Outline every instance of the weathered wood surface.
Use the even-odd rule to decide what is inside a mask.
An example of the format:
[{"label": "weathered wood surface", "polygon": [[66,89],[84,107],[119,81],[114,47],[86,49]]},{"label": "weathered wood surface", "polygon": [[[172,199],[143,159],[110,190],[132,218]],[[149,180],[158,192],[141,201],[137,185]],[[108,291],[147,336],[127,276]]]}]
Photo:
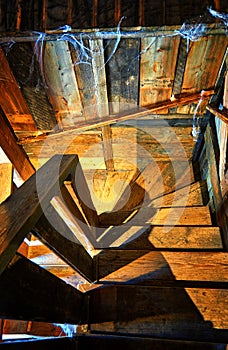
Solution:
[{"label": "weathered wood surface", "polygon": [[47,92],[51,103],[55,112],[57,121],[60,129],[69,126],[74,126],[79,122],[85,120],[82,116],[82,107],[77,82],[72,65],[73,65],[67,40],[66,41],[55,41],[48,43],[46,43],[44,53],[44,62],[39,63],[45,67],[43,74],[44,74],[44,78],[48,88]]},{"label": "weathered wood surface", "polygon": [[73,338],[61,337],[57,337],[59,338],[43,339],[39,339],[12,341],[8,341],[1,343],[1,347],[5,349],[20,350],[28,350],[32,348],[32,349],[37,350],[59,350],[64,348],[65,349],[74,350],[75,348],[75,344],[74,340],[71,339]]},{"label": "weathered wood surface", "polygon": [[80,321],[83,308],[83,294],[59,279],[25,258],[17,254],[12,260],[6,269],[2,274],[0,278],[0,294],[1,298],[0,305],[0,313],[3,318],[9,318],[29,320],[46,321],[56,323],[69,323],[76,324]]},{"label": "weathered wood surface", "polygon": [[0,203],[1,203],[12,193],[13,181],[13,168],[11,163],[0,163]]},{"label": "weathered wood surface", "polygon": [[208,282],[215,282],[214,286],[220,282],[220,287],[228,282],[228,257],[226,253],[222,252],[192,252],[186,251],[182,252],[178,251],[173,252],[157,251],[153,252],[138,250],[126,250],[110,249],[100,253],[96,257],[98,277],[97,275],[98,282],[102,278],[101,283],[114,282],[133,284],[155,284],[160,282],[164,287],[167,281],[174,284],[178,281],[188,282],[192,282],[193,287],[198,282],[206,287]]},{"label": "weathered wood surface", "polygon": [[115,226],[120,225],[126,222],[130,223],[133,225],[142,225],[146,224],[159,225],[169,226],[174,225],[181,225],[185,226],[192,225],[193,221],[195,226],[200,226],[210,225],[212,224],[210,212],[208,206],[200,207],[182,207],[160,208],[160,210],[152,207],[143,207],[136,210],[121,211],[107,213],[105,212],[99,215],[99,221],[101,226],[106,227],[111,225]]},{"label": "weathered wood surface", "polygon": [[[223,245],[220,230],[218,227],[202,226],[172,226],[168,227],[156,226],[148,227],[145,233],[142,233],[142,229],[139,227],[135,227],[135,229],[132,233],[132,229],[128,228],[126,224],[125,230],[123,227],[122,235],[124,238],[119,246],[119,248],[128,249],[146,249],[150,250],[159,249],[190,249],[208,250],[206,249],[215,250],[222,249]],[[118,247],[118,242],[111,245],[113,247]]]},{"label": "weathered wood surface", "polygon": [[130,333],[162,338],[169,338],[195,341],[218,342],[226,343],[228,340],[228,325],[227,321],[228,305],[228,294],[226,289],[182,288],[170,287],[128,286],[117,285],[108,287],[95,289],[87,293],[90,298],[90,307],[89,322],[91,331],[107,332],[124,333]]},{"label": "weathered wood surface", "polygon": [[[156,38],[153,37],[149,38],[145,38],[141,39],[141,50],[140,73],[140,106],[146,106],[151,104],[169,100],[171,97],[175,71],[178,49],[180,41],[180,37],[172,38]],[[168,110],[164,110],[165,113]]]},{"label": "weathered wood surface", "polygon": [[[227,39],[225,36],[221,36],[218,38],[208,35],[209,36],[203,37],[198,41],[191,42],[189,48],[185,71],[183,80],[182,89],[182,93],[195,93],[204,90],[204,86],[214,86],[216,81],[217,76],[221,65],[223,61],[227,46]],[[219,51],[220,53],[219,57],[217,56]]]},{"label": "weathered wood surface", "polygon": [[15,78],[11,70],[8,62],[1,47],[0,49],[0,63],[1,61],[0,70],[0,87],[1,91],[0,100],[1,108],[2,108],[14,130],[35,130],[37,129],[34,121],[31,115],[27,104],[23,96]]},{"label": "weathered wood surface", "polygon": [[21,146],[17,142],[17,138],[14,133],[14,132],[6,118],[5,114],[0,107],[0,126],[1,124],[0,133],[0,145],[3,150],[9,159],[16,170],[24,181],[28,179],[33,173],[34,175],[35,170],[30,161],[27,155]]},{"label": "weathered wood surface", "polygon": [[159,339],[146,337],[140,337],[129,335],[112,335],[108,334],[94,334],[78,335],[76,338],[76,342],[78,346],[78,350],[86,350],[90,348],[116,350],[117,348],[120,350],[136,350],[140,349],[149,350],[184,350],[182,349],[191,350],[226,350],[226,344],[221,344],[189,341],[177,340]]},{"label": "weathered wood surface", "polygon": [[[68,264],[77,271],[88,280],[93,280],[92,267],[92,259],[89,255],[78,241],[72,232],[64,222],[50,206],[48,209],[48,216],[52,218],[51,220],[56,223],[56,228],[50,225],[47,219],[43,214],[35,226],[35,230],[42,242],[46,245],[64,260]],[[43,254],[39,246],[38,253]],[[58,230],[56,229],[58,226]],[[31,248],[30,251],[31,254]]]},{"label": "weathered wood surface", "polygon": [[0,273],[4,271],[5,268],[14,255],[21,242],[33,227],[42,214],[42,210],[46,209],[52,197],[69,174],[74,170],[78,160],[77,156],[59,156],[54,157],[48,162],[46,166],[40,169],[27,181],[4,202],[0,206],[0,266]]}]

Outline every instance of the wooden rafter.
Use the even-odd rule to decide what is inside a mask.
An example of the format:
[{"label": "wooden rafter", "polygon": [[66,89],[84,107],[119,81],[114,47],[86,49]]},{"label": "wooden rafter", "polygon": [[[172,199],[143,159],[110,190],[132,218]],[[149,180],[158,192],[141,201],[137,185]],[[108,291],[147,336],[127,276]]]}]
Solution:
[{"label": "wooden rafter", "polygon": [[28,158],[27,154],[25,152],[21,146],[17,143],[17,139],[12,128],[9,123],[2,109],[0,107],[0,126],[1,124],[0,133],[0,145],[3,150],[11,162],[13,166],[17,171],[23,180],[26,181],[30,176],[34,174],[35,170]]}]

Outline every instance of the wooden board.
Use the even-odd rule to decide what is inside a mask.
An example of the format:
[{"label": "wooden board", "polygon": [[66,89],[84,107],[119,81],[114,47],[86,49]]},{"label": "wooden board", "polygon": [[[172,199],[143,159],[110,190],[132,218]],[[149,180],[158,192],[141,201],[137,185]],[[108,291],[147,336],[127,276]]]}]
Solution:
[{"label": "wooden board", "polygon": [[55,111],[56,116],[60,129],[64,127],[76,125],[79,121],[83,121],[82,114],[82,109],[81,102],[76,79],[72,66],[72,62],[67,41],[53,41],[46,44],[44,52],[44,63],[40,62],[45,65],[44,77],[48,88],[47,92],[51,103]]},{"label": "wooden board", "polygon": [[156,102],[166,101],[170,99],[172,92],[172,88],[174,79],[175,67],[180,39],[179,37],[173,38],[162,38],[150,37],[141,39],[141,50],[140,73],[140,106],[146,106]]},{"label": "wooden board", "polygon": [[216,38],[212,35],[208,35],[208,36],[200,38],[200,40],[190,43],[188,55],[184,77],[182,87],[182,93],[193,93],[198,92],[205,89],[205,86],[210,87],[214,86],[216,81],[217,76],[225,54],[227,45],[227,38],[222,35]]}]

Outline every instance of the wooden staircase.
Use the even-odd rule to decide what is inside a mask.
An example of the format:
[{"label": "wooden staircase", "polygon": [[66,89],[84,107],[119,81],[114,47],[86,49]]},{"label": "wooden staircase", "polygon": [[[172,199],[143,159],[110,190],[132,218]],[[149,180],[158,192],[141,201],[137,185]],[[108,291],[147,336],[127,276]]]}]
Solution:
[{"label": "wooden staircase", "polygon": [[[182,173],[177,187],[170,186],[170,176],[164,176],[162,189],[149,179],[153,171],[153,164],[148,164],[129,184],[132,193],[122,206],[114,200],[117,211],[97,213],[92,207],[88,208],[79,196],[73,175],[79,158],[72,156],[56,156],[38,171],[41,184],[53,167],[61,161],[60,174],[46,183],[38,197],[34,175],[6,201],[0,207],[1,220],[4,224],[1,230],[2,243],[0,259],[1,264],[0,293],[0,313],[2,317],[56,323],[70,323],[78,325],[77,334],[73,339],[55,340],[55,349],[62,348],[64,342],[69,349],[87,349],[93,346],[94,349],[114,348],[125,349],[183,349],[225,349],[228,342],[228,321],[227,270],[228,258],[223,246],[220,228],[214,224],[208,197],[207,184],[205,180],[194,181],[192,169],[190,172],[190,182],[186,183]],[[30,237],[27,257],[20,256],[16,251],[27,233]],[[34,349],[51,349],[49,341],[35,340],[32,345]],[[80,183],[84,188],[84,192],[88,197],[89,191],[83,174],[83,179]],[[15,348],[15,344],[4,342],[0,345]],[[48,221],[51,216],[57,224],[54,228]],[[98,222],[96,229],[89,223],[91,219]],[[124,199],[127,189],[121,188],[122,194],[120,201]],[[26,342],[20,344],[20,350],[29,347]],[[72,188],[78,200],[72,197]],[[50,205],[55,197],[54,208]],[[56,185],[60,180],[60,191]],[[20,221],[16,220],[20,212]],[[107,183],[106,190],[111,186]],[[48,217],[43,216],[48,211]]]}]

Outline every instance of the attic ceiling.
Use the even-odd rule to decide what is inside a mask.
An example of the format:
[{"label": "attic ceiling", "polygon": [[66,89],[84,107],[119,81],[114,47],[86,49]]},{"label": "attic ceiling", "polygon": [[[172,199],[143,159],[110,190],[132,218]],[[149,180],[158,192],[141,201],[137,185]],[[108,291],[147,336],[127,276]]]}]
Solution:
[{"label": "attic ceiling", "polygon": [[[100,29],[96,28],[88,29],[89,25],[85,20],[83,29],[77,29],[75,4],[68,1],[68,7],[49,1],[43,3],[43,7],[35,9],[35,3],[28,4],[22,1],[19,7],[2,6],[2,13],[0,47],[0,84],[1,90],[0,101],[4,121],[10,124],[17,137],[16,143],[31,163],[26,162],[24,180],[38,168],[55,154],[78,154],[84,172],[98,211],[113,210],[118,200],[137,175],[142,172],[153,162],[162,173],[163,162],[182,162],[182,170],[190,162],[200,129],[206,119],[206,106],[210,100],[218,103],[222,96],[223,78],[226,70],[227,44],[226,16],[218,17],[218,12],[206,8],[203,2],[204,14],[179,25],[148,26],[147,5],[139,2],[137,9],[133,6],[129,15],[132,20],[137,15],[138,21],[146,27],[129,27],[125,5],[121,6],[121,2],[116,2],[114,8],[107,8],[106,27],[115,24],[113,28]],[[184,7],[178,7],[173,4],[170,8],[166,6],[162,11],[159,24],[177,24],[185,14]],[[91,4],[93,27],[101,26],[105,6],[101,1]],[[194,15],[196,10],[193,5],[188,7],[188,17]],[[150,12],[155,14],[163,8],[151,5]],[[107,176],[107,170],[112,178],[107,190],[105,183]],[[17,156],[19,165],[17,170],[21,173],[21,160]],[[179,9],[179,17],[174,16],[172,11]],[[116,183],[116,194],[109,190]],[[33,15],[33,23],[31,16],[25,16],[30,10]],[[6,146],[3,148],[9,157],[10,152]],[[62,19],[58,18],[57,14],[62,13]],[[67,11],[67,21],[63,22]],[[174,168],[173,174],[180,171]],[[84,8],[79,4],[80,12]]]},{"label": "attic ceiling", "polygon": [[[208,205],[212,174],[208,170],[209,181],[202,180],[191,162],[200,145],[210,114],[206,108],[209,102],[219,106],[223,99],[224,79],[227,68],[227,1],[129,1],[68,1],[46,0],[38,1],[0,1],[0,145],[17,171],[22,181],[26,181],[37,170],[43,174],[43,187],[36,190],[50,199],[38,221],[39,199],[35,190],[38,184],[33,177],[25,185],[26,195],[22,196],[23,188],[15,192],[16,203],[27,208],[21,212],[21,220],[16,220],[16,228],[33,227],[28,235],[29,241],[18,250],[29,259],[83,292],[97,288],[91,299],[89,315],[93,330],[127,332],[156,336],[179,337],[208,341],[221,341],[219,330],[227,330],[226,294],[221,288],[225,285],[226,261],[220,227],[214,225],[213,204]],[[68,170],[77,159],[76,154],[79,158],[75,179],[65,178],[64,171],[60,173],[64,200],[80,223],[75,229],[70,216],[57,196],[51,197],[59,176],[51,166],[62,158],[61,167]],[[120,319],[112,330],[112,314],[105,309],[116,300],[118,313],[124,309],[121,298],[122,292],[127,301],[127,312],[131,313],[131,286],[137,291],[132,302],[141,309],[135,312],[135,319],[124,326]],[[43,279],[36,279],[36,288],[26,281],[27,275],[21,279],[17,269],[17,261],[27,264],[21,257],[14,257],[11,265],[0,256],[4,263],[0,270],[6,269],[6,281],[11,281],[9,268],[13,267],[15,279],[22,282],[18,300],[23,300],[23,279],[36,293],[34,299],[38,298]],[[18,314],[11,310],[13,317],[37,319],[37,312],[23,307],[23,303],[16,302],[21,310]],[[158,303],[165,311],[156,311],[146,319],[156,287],[158,291]],[[182,316],[186,311],[192,325],[200,328],[195,335],[190,334],[188,321],[182,326]],[[183,285],[190,287],[183,299],[175,288]],[[6,203],[14,224],[17,206]],[[209,319],[214,328],[208,332],[208,321],[202,337],[203,321]],[[164,331],[159,328],[153,315],[160,317],[159,322],[168,324]],[[220,300],[219,311],[210,302],[211,296]],[[13,258],[14,252],[10,240],[4,243]],[[179,318],[176,324],[169,321],[171,304],[171,315]],[[203,287],[208,298],[194,289]],[[82,322],[74,314],[69,322]],[[164,292],[163,283],[165,283],[164,306],[159,299]],[[141,323],[139,316],[142,310],[146,321]],[[41,317],[53,321],[51,313],[45,315]],[[99,316],[100,299],[105,305]],[[46,168],[39,168],[51,158]],[[6,167],[10,177],[13,168]],[[9,218],[2,208],[3,218]],[[18,246],[19,236],[14,228]],[[200,161],[205,161],[202,150]],[[4,301],[5,290],[1,288]],[[52,158],[56,154],[66,155]],[[61,323],[67,321],[60,316]],[[26,215],[26,210],[34,215]],[[196,318],[199,312],[203,317]]]}]

